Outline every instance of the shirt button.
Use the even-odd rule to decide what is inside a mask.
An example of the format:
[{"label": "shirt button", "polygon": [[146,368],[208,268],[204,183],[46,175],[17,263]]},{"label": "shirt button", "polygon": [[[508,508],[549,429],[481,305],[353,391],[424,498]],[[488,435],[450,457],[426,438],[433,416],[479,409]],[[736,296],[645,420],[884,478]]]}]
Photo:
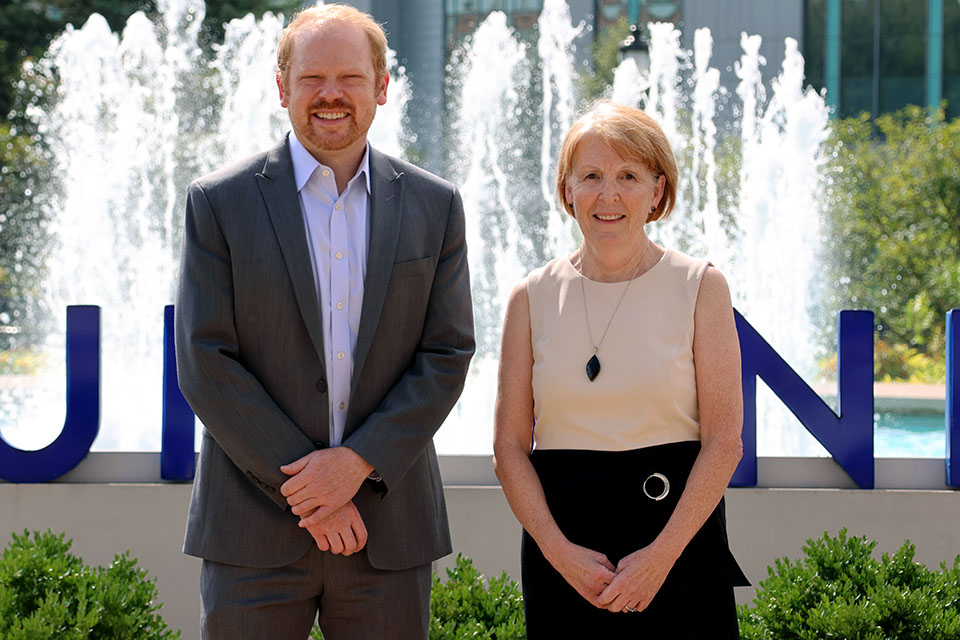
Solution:
[{"label": "shirt button", "polygon": [[336,259],[340,260],[343,256],[343,253],[339,251],[335,254]]},{"label": "shirt button", "polygon": [[345,408],[345,404],[346,403],[342,402],[340,403],[339,404],[339,409],[342,410]]},{"label": "shirt button", "polygon": [[325,177],[329,177],[330,173],[331,172],[327,169],[325,169],[322,171],[322,175]]},{"label": "shirt button", "polygon": [[340,202],[336,203],[334,209],[337,211],[339,211],[341,207]]},{"label": "shirt button", "polygon": [[342,351],[337,354],[337,358],[340,360],[342,360],[344,358],[344,354]]},{"label": "shirt button", "polygon": [[343,304],[342,302],[338,302],[336,306],[336,307],[338,310],[342,310],[344,305]]}]

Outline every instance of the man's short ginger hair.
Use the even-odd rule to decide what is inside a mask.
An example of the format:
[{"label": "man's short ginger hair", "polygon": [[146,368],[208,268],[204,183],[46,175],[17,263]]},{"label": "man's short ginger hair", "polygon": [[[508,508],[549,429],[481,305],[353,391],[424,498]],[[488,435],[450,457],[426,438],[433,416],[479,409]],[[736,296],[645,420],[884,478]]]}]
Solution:
[{"label": "man's short ginger hair", "polygon": [[665,177],[664,193],[654,213],[649,214],[646,221],[650,222],[668,216],[675,204],[678,179],[678,170],[671,146],[661,127],[642,110],[617,104],[607,100],[601,100],[575,122],[567,133],[561,148],[556,181],[556,194],[567,213],[574,216],[571,204],[567,201],[565,193],[567,182],[573,170],[573,159],[578,145],[587,133],[597,134],[600,140],[623,158],[638,161],[644,165],[657,177],[661,175]]},{"label": "man's short ginger hair", "polygon": [[387,40],[383,27],[369,15],[351,6],[342,4],[326,4],[301,10],[295,14],[290,22],[284,29],[279,40],[277,54],[277,70],[286,83],[295,39],[300,32],[331,22],[339,22],[360,27],[366,35],[371,49],[373,66],[378,79],[388,74],[387,63]]}]

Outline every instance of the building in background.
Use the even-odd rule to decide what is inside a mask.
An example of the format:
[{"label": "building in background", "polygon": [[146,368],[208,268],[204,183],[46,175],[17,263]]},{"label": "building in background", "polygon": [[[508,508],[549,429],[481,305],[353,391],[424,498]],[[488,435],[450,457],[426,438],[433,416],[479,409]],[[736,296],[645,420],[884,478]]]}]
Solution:
[{"label": "building in background", "polygon": [[[710,27],[714,42],[712,65],[721,70],[721,84],[732,93],[738,81],[733,66],[741,56],[741,33],[763,35],[761,54],[766,60],[765,77],[768,83],[778,72],[784,56],[784,38],[796,38],[806,59],[807,80],[816,90],[824,90],[836,116],[845,117],[865,111],[875,114],[896,110],[908,104],[937,105],[946,98],[948,118],[960,115],[960,0],[568,0],[572,22],[585,24],[576,55],[577,63],[584,64],[593,41],[622,22],[641,25],[659,21],[673,22],[681,30],[683,46],[691,49],[696,28]],[[443,133],[444,76],[449,56],[492,11],[503,11],[518,35],[534,37],[542,0],[349,0],[385,24],[390,43],[412,84],[413,98],[408,108],[409,128],[417,137],[414,158],[436,171],[443,170]]]},{"label": "building in background", "polygon": [[804,7],[806,72],[808,81],[817,88],[825,88],[827,100],[839,117],[848,117],[864,111],[877,114],[894,111],[909,104],[935,106],[946,98],[948,119],[960,116],[960,2],[953,0],[807,0]]}]

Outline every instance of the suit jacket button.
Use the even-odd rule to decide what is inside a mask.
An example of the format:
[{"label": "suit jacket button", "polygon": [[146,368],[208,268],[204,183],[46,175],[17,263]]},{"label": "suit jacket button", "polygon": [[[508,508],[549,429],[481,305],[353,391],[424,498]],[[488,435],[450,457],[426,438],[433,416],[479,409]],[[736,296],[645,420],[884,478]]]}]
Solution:
[{"label": "suit jacket button", "polygon": [[326,393],[327,389],[327,384],[325,380],[324,379],[320,379],[315,385],[317,390],[322,393]]}]

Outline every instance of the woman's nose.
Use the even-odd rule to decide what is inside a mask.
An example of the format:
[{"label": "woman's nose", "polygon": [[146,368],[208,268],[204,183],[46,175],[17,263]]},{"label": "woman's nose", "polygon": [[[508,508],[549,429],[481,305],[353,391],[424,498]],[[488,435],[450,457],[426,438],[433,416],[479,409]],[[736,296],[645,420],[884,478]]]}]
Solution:
[{"label": "woman's nose", "polygon": [[609,201],[614,201],[619,200],[619,190],[615,180],[603,179],[600,188],[600,194],[603,199]]}]

